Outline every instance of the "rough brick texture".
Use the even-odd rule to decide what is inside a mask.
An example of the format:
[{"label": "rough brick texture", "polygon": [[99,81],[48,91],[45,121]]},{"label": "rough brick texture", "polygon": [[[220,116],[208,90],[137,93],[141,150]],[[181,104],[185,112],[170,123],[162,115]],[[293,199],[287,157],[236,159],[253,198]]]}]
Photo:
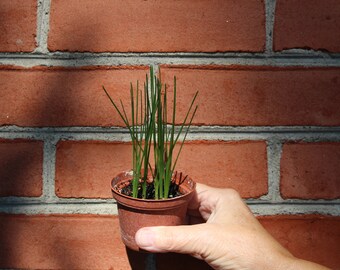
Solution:
[{"label": "rough brick texture", "polygon": [[1,237],[0,268],[7,268],[34,269],[128,269],[128,261],[125,255],[125,251],[124,246],[120,240],[120,235],[118,227],[118,217],[64,216],[5,216],[0,216],[0,233]]},{"label": "rough brick texture", "polygon": [[340,37],[339,33],[340,25],[340,2],[337,0],[325,0],[321,1],[317,0],[280,0],[276,2],[276,8],[274,30],[274,50],[278,51],[279,50],[298,48],[320,50],[325,50],[331,52],[340,52]]},{"label": "rough brick texture", "polygon": [[37,0],[2,0],[0,3],[0,37],[0,52],[30,52],[34,50],[36,46],[35,35],[36,37],[37,17]]},{"label": "rough brick texture", "polygon": [[[81,216],[39,216],[1,215],[0,220],[0,268],[31,269],[95,269],[124,270],[129,269],[144,270],[147,262],[146,253],[138,253],[126,249],[120,239],[119,225],[117,216],[89,216],[85,215]],[[198,270],[203,269],[212,269],[203,262],[192,258],[187,255],[166,254],[157,256],[157,269],[162,270],[168,269],[169,264],[175,260],[179,262],[176,269],[183,270],[193,267]]]},{"label": "rough brick texture", "polygon": [[[340,95],[338,90],[340,86],[340,69],[268,68],[236,68],[205,67],[200,68],[162,68],[163,81],[171,85],[175,74],[178,78],[178,122],[182,121],[185,112],[195,91],[199,91],[198,103],[199,109],[194,120],[195,124],[214,125],[312,125],[331,126],[340,124]],[[125,104],[129,105],[129,82],[143,81],[147,71],[147,67],[125,68],[112,67],[64,69],[58,68],[42,68],[25,69],[5,67],[0,70],[0,79],[2,83],[2,98],[0,102],[0,125],[37,126],[103,126],[124,125],[101,88],[102,84],[106,87],[115,100],[122,99]]]},{"label": "rough brick texture", "polygon": [[339,183],[340,175],[340,143],[285,143],[283,149],[281,163],[281,191],[282,197],[287,198],[316,199],[333,199],[340,198],[340,187]]},{"label": "rough brick texture", "polygon": [[211,141],[207,142],[197,141],[195,142],[187,142],[182,151],[178,163],[178,169],[189,174],[194,179],[198,182],[207,184],[211,186],[225,188],[233,188],[239,191],[243,197],[259,197],[267,193],[267,167],[266,142],[223,142]]},{"label": "rough brick texture", "polygon": [[176,51],[191,52],[203,51],[207,52],[226,51],[263,51],[265,42],[265,27],[264,0],[219,0],[211,1],[207,0],[197,1],[169,1],[165,0],[157,1],[115,1],[107,0],[101,1],[83,0],[80,5],[78,1],[58,0],[60,1],[52,1],[50,25],[50,33],[48,43],[49,49],[53,51],[130,52],[172,52]]},{"label": "rough brick texture", "polygon": [[58,143],[57,150],[56,173],[56,194],[60,197],[101,197],[108,198],[112,197],[110,189],[110,183],[114,176],[122,171],[131,169],[132,159],[132,147],[130,143],[85,142],[78,142],[67,141]]},{"label": "rough brick texture", "polygon": [[116,68],[112,67],[72,69],[54,68],[46,68],[42,67],[30,69],[8,67],[4,67],[0,72],[0,79],[2,87],[1,91],[0,108],[0,125],[37,126],[100,126],[123,125],[123,123],[116,112],[102,89],[103,84],[116,100],[122,99],[124,103],[128,105],[129,99],[130,82],[135,83],[138,79],[143,82],[148,68],[144,67],[129,67]]},{"label": "rough brick texture", "polygon": [[[29,216],[11,215],[0,215],[0,268],[37,269],[112,269],[123,270],[132,268],[138,270],[145,269],[146,258],[144,253],[140,254],[126,250],[120,239],[118,218],[110,216],[84,215]],[[340,224],[340,219],[336,217],[306,216],[277,216],[260,218],[261,222],[279,242],[301,258],[317,262],[335,269],[340,265],[339,252],[339,245],[340,237],[338,228]],[[158,254],[157,259],[157,269],[161,270],[170,269],[172,262],[177,261],[176,269],[210,269],[207,265],[186,255],[167,254],[163,255]]]},{"label": "rough brick texture", "polygon": [[[240,192],[243,197],[258,197],[267,193],[267,175],[266,144],[263,142],[232,142],[228,143],[220,142],[187,142],[183,149],[177,168],[189,174],[196,181],[218,187],[228,187],[235,188]],[[56,175],[56,192],[59,197],[96,197],[107,198],[111,197],[109,185],[110,181],[115,175],[124,170],[131,169],[131,144],[94,142],[78,142],[67,141],[58,143],[57,152]]]},{"label": "rough brick texture", "polygon": [[199,91],[198,103],[199,109],[194,120],[195,124],[214,125],[233,125],[237,126],[258,125],[310,125],[333,126],[340,125],[340,69],[302,68],[241,67],[218,67],[214,66],[198,67],[162,67],[163,81],[172,84],[173,76],[177,74],[178,102],[178,120],[181,121],[184,117],[184,113],[195,92]]},{"label": "rough brick texture", "polygon": [[42,193],[42,175],[43,153],[43,142],[35,141],[13,140],[0,140],[0,196],[26,196],[30,197],[35,196],[40,196]]},{"label": "rough brick texture", "polygon": [[[111,179],[122,171],[131,169],[132,147],[126,132],[115,128],[125,126],[103,90],[104,85],[115,101],[121,100],[130,115],[130,82],[142,88],[150,65],[160,69],[162,81],[168,85],[169,100],[173,91],[173,77],[177,75],[177,124],[182,122],[195,92],[200,91],[197,100],[198,110],[193,122],[195,127],[184,147],[176,169],[190,175],[195,181],[219,188],[234,188],[253,205],[256,212],[277,215],[258,218],[267,230],[296,256],[336,269],[340,268],[340,216],[292,215],[298,211],[307,214],[311,208],[315,213],[337,215],[340,211],[336,208],[340,195],[340,90],[340,0],[123,0],[0,0],[0,269],[75,269],[140,270],[149,269],[166,270],[179,269],[212,270],[207,264],[188,255],[160,254],[156,256],[156,267],[151,267],[149,254],[128,251],[120,240],[118,215],[99,215],[93,207],[85,210],[92,214],[82,214],[86,204],[103,204],[113,201],[110,186]],[[168,120],[172,117],[171,104],[168,109]],[[112,203],[111,213],[116,213],[116,204]]]},{"label": "rough brick texture", "polygon": [[332,269],[338,269],[340,265],[340,258],[338,255],[340,252],[340,248],[339,244],[340,240],[340,217],[314,216],[270,216],[268,217],[259,218],[263,226],[285,247],[294,255],[300,258],[318,263],[329,267]]}]

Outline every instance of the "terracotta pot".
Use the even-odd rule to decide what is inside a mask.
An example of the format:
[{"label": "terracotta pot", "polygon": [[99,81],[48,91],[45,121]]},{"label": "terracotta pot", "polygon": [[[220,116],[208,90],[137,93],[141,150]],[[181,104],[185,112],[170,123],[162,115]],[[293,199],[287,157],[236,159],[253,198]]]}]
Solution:
[{"label": "terracotta pot", "polygon": [[111,185],[112,193],[115,200],[117,201],[121,235],[123,241],[126,246],[133,250],[140,251],[135,241],[135,234],[140,228],[150,226],[161,226],[184,225],[188,203],[193,196],[196,183],[190,178],[188,176],[180,187],[180,192],[185,195],[173,198],[161,200],[155,200],[137,199],[120,193],[121,188],[129,184],[132,178],[132,171],[128,172],[123,172],[118,175],[112,180]]}]

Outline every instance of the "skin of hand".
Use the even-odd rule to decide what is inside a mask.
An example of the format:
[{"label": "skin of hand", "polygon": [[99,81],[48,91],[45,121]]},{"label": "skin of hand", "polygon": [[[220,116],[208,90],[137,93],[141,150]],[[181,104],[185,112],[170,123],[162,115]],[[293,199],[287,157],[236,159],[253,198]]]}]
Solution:
[{"label": "skin of hand", "polygon": [[[266,231],[255,217],[236,191],[231,189],[221,189],[209,187],[201,184],[197,184],[196,193],[194,197],[189,204],[188,210],[189,222],[194,225],[148,227],[140,229],[136,234],[136,241],[140,248],[152,252],[174,252],[188,254],[200,259],[204,260],[215,269],[222,270],[267,270],[265,269],[277,270],[304,269],[315,270],[329,269],[322,266],[309,262],[295,258],[291,253],[284,248]],[[202,218],[204,223],[198,223]]]}]

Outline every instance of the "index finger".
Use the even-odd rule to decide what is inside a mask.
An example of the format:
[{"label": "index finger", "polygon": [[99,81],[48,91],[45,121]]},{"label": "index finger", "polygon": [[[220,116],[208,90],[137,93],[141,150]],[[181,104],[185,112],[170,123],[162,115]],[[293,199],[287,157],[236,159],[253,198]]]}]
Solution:
[{"label": "index finger", "polygon": [[197,183],[196,185],[196,189],[193,197],[188,206],[188,215],[190,216],[197,217],[201,217],[205,220],[207,220],[216,207],[217,202],[222,195],[221,190],[222,189],[210,187],[206,185]]},{"label": "index finger", "polygon": [[190,201],[188,207],[188,209],[193,210],[197,210],[200,204],[201,198],[200,199],[199,194],[208,190],[209,190],[210,187],[206,185],[198,183],[196,183],[196,189],[195,189],[193,197]]}]

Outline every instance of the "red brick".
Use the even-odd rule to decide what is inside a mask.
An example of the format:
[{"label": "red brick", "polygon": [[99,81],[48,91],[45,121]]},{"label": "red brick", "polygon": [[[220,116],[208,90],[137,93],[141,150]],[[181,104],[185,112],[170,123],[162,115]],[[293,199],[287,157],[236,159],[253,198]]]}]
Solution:
[{"label": "red brick", "polygon": [[333,199],[340,198],[340,186],[339,182],[340,174],[340,143],[286,143],[283,147],[281,162],[281,191],[282,197],[287,198],[314,199]]},{"label": "red brick", "polygon": [[190,175],[195,181],[216,187],[227,188],[233,188],[239,191],[242,196],[246,198],[253,197],[259,197],[267,193],[268,184],[267,175],[267,167],[266,144],[263,142],[228,142],[209,141],[205,142],[186,142],[179,159],[177,169],[183,171]]},{"label": "red brick", "polygon": [[37,126],[101,126],[124,125],[108,99],[102,89],[103,84],[116,100],[122,99],[128,108],[130,91],[130,82],[135,84],[138,79],[143,82],[148,69],[147,67],[100,67],[67,69],[59,68],[47,68],[41,67],[29,69],[6,67],[0,69],[1,92],[0,107],[0,125]]},{"label": "red brick", "polygon": [[[177,169],[187,173],[196,181],[217,187],[231,187],[239,190],[243,197],[258,197],[267,193],[267,175],[266,146],[264,142],[237,142],[233,143],[215,142],[187,142],[182,151],[177,168]],[[56,192],[59,197],[90,197],[111,198],[110,183],[111,179],[121,171],[131,169],[131,144],[117,143],[91,142],[87,141],[79,142],[65,141],[58,144],[57,152],[56,175]]]},{"label": "red brick", "polygon": [[11,140],[0,140],[0,196],[23,196],[34,197],[42,195],[42,177],[43,155],[43,142],[37,141]]},{"label": "red brick", "polygon": [[197,114],[194,120],[194,124],[211,125],[252,126],[293,125],[340,126],[340,68],[315,68],[291,67],[287,68],[224,66],[210,66],[204,67],[186,66],[162,67],[162,74],[164,82],[168,82],[171,87],[173,75],[177,75],[178,101],[178,120],[182,120],[186,111],[195,92],[199,90],[199,96],[197,102],[199,106]]},{"label": "red brick", "polygon": [[118,217],[102,216],[17,216],[4,215],[0,217],[0,233],[1,237],[0,254],[0,268],[38,269],[129,269],[129,266],[124,246],[120,239]]},{"label": "red brick", "polygon": [[107,0],[101,1],[83,0],[80,6],[76,1],[61,0],[52,2],[51,9],[50,29],[48,46],[51,51],[134,52],[171,52],[180,51],[187,52],[248,51],[263,51],[265,43],[265,23],[264,0],[219,0],[211,1],[207,0],[197,1],[136,1],[132,0],[122,1],[115,1]]},{"label": "red brick", "polygon": [[[26,216],[20,215],[0,215],[0,268],[38,269],[129,269],[133,266],[138,266],[132,269],[144,269],[145,258],[142,254],[126,251],[120,239],[118,218],[113,216],[83,215]],[[340,236],[339,229],[340,217],[314,216],[270,216],[259,218],[264,226],[281,244],[287,248],[297,257],[319,263],[334,269],[340,265],[339,254],[339,246]],[[171,258],[175,261],[180,262],[177,269],[205,269],[210,269],[190,260],[184,263],[188,258],[174,254],[172,255],[157,255],[157,269],[168,269],[167,264],[171,263]]]},{"label": "red brick", "polygon": [[110,183],[114,176],[123,171],[132,169],[132,147],[130,143],[112,143],[84,141],[80,142],[65,141],[58,143],[57,149],[56,172],[56,194],[60,197],[89,197],[94,198],[96,197],[111,198],[111,194]]},{"label": "red brick", "polygon": [[36,35],[37,19],[37,0],[2,0],[0,3],[0,16],[1,20],[0,27],[0,51],[5,52],[30,52],[34,50],[36,46],[36,42],[35,39]]},{"label": "red brick", "polygon": [[[119,225],[118,218],[114,216],[82,215],[54,215],[46,216],[0,215],[0,268],[31,269],[97,269],[122,270],[131,269],[142,270],[146,269],[147,257],[148,253],[140,253],[125,249],[125,247],[120,239]],[[172,259],[177,262],[176,269],[181,270],[190,269],[191,266],[195,269],[211,269],[204,263],[187,255],[167,254],[158,254],[156,258],[158,270],[168,269],[169,260]]]},{"label": "red brick", "polygon": [[259,218],[262,224],[277,240],[297,257],[324,265],[333,269],[337,269],[340,265],[340,258],[338,255],[340,252],[340,248],[339,244],[340,240],[340,217],[320,216],[272,216]]},{"label": "red brick", "polygon": [[321,1],[317,0],[287,0],[283,1],[277,1],[276,8],[274,30],[274,48],[276,51],[295,48],[308,48],[316,50],[326,50],[332,52],[340,52],[340,38],[339,34],[340,24],[340,2],[337,0],[325,0]]}]

